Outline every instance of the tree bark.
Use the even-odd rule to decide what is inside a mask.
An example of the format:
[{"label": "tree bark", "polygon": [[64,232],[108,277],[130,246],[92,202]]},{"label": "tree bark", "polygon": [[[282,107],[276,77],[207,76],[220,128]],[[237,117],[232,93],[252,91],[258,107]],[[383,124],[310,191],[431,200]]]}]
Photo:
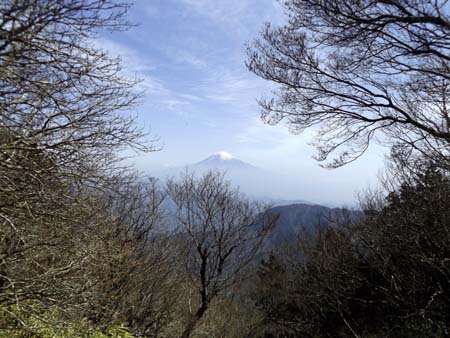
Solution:
[{"label": "tree bark", "polygon": [[203,316],[207,309],[207,305],[202,305],[197,311],[189,320],[183,332],[180,337],[181,338],[189,338],[200,320]]}]

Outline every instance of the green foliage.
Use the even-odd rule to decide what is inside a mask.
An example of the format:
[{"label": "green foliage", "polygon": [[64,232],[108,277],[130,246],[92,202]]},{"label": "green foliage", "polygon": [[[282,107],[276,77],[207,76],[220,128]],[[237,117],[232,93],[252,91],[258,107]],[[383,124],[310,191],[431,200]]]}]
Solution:
[{"label": "green foliage", "polygon": [[[65,316],[57,308],[43,309],[35,305],[28,306],[25,312],[16,305],[0,308],[0,322],[3,326],[0,330],[0,338],[131,338],[135,337],[122,325],[113,325],[106,327],[97,327],[84,318],[75,321],[69,316]],[[7,330],[3,327],[9,327]]]}]

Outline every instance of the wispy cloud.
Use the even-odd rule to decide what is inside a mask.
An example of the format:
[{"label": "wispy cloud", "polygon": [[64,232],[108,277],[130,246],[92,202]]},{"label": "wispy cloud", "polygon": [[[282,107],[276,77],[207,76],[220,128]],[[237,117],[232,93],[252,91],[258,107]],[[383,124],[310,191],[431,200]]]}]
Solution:
[{"label": "wispy cloud", "polygon": [[237,113],[248,114],[253,114],[259,109],[257,105],[256,101],[264,92],[269,91],[271,86],[267,83],[253,76],[243,67],[234,69],[219,67],[211,71],[200,81],[196,84],[196,89],[201,96],[217,105],[228,106],[236,110]]},{"label": "wispy cloud", "polygon": [[[257,34],[264,20],[282,15],[277,1],[268,0],[263,3],[259,0],[166,0],[158,4],[141,2],[141,6],[148,20],[154,20],[154,15],[164,15],[161,6],[167,10],[173,7],[177,12],[177,16],[167,13],[167,21],[161,22],[164,30],[170,32],[167,39],[161,44],[155,47],[166,56],[166,68],[170,62],[171,68],[167,70],[171,77],[171,81],[177,82],[178,76],[182,82],[188,79],[189,86],[177,87],[175,92],[171,93],[173,102],[186,100],[194,105],[201,100],[205,105],[213,105],[222,110],[233,110],[235,114],[254,114],[258,110],[256,100],[270,88],[269,84],[250,74],[244,65],[245,57],[245,43]],[[173,25],[165,26],[167,22],[177,19]],[[172,108],[181,106],[170,104]],[[164,84],[155,80],[152,85],[156,83]]]},{"label": "wispy cloud", "polygon": [[208,0],[179,0],[183,3],[198,13],[207,17],[217,22],[220,22],[228,25],[233,24],[239,23],[241,18],[247,16],[248,10],[251,1],[245,0],[230,0],[226,1]]},{"label": "wispy cloud", "polygon": [[228,0],[224,1],[212,0],[178,0],[190,9],[227,29],[230,34],[243,36],[247,36],[255,30],[255,25],[257,27],[270,18],[273,21],[281,17],[281,7],[274,1],[267,3],[261,6],[261,0]]},{"label": "wispy cloud", "polygon": [[206,61],[201,57],[192,52],[185,50],[180,50],[174,49],[176,50],[172,50],[171,54],[175,62],[179,64],[186,64],[190,66],[192,66],[196,68],[202,68],[206,66]]},{"label": "wispy cloud", "polygon": [[96,38],[93,42],[96,47],[104,51],[108,52],[111,56],[116,57],[120,57],[127,70],[131,72],[142,73],[154,70],[155,68],[155,63],[151,61],[151,59],[147,57],[145,58],[141,57],[137,51],[126,45],[103,37],[101,38]]},{"label": "wispy cloud", "polygon": [[123,69],[123,74],[127,77],[140,79],[139,89],[144,90],[150,94],[163,95],[167,95],[169,91],[160,80],[150,75],[156,68],[156,62],[152,62],[150,58],[141,56],[138,51],[124,44],[105,38],[99,38],[92,41],[97,48],[106,52],[111,56],[120,58]]},{"label": "wispy cloud", "polygon": [[171,89],[164,81],[152,73],[158,71],[158,65],[147,56],[144,57],[139,51],[121,43],[104,38],[100,38],[93,41],[96,47],[107,52],[113,57],[119,57],[122,63],[124,76],[131,78],[135,78],[140,80],[137,89],[144,91],[147,100],[153,106],[159,106],[169,111],[174,111],[184,118],[191,116],[186,112],[186,108],[190,106],[193,101],[199,100],[199,98],[193,95],[179,93]]},{"label": "wispy cloud", "polygon": [[289,131],[285,124],[281,123],[279,125],[273,126],[266,124],[260,119],[256,117],[253,117],[248,119],[241,129],[236,132],[233,137],[236,142],[244,146],[261,147],[267,150],[270,148],[272,150],[280,153],[293,152],[305,152],[314,136],[313,132],[308,130],[303,135],[295,135],[289,132]]}]

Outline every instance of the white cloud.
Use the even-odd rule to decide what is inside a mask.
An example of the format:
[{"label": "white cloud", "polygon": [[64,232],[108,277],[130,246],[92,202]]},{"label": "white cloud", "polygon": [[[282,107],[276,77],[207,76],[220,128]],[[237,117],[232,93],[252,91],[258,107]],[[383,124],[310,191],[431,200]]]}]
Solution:
[{"label": "white cloud", "polygon": [[[164,53],[179,74],[191,74],[195,80],[189,89],[183,92],[171,93],[172,99],[179,101],[186,100],[195,106],[195,102],[201,100],[206,104],[218,106],[218,110],[233,110],[233,114],[257,114],[258,109],[256,101],[263,93],[267,93],[270,84],[249,73],[244,64],[245,57],[244,46],[245,42],[256,36],[263,22],[270,17],[271,20],[281,14],[280,6],[271,0],[168,0],[165,4],[180,10],[176,16],[180,23],[185,23],[184,19],[189,18],[188,22],[192,24],[183,36],[175,35],[169,35],[167,41],[156,48]],[[214,32],[214,37],[197,33],[197,23],[206,27],[204,21],[198,18],[206,18],[215,25],[209,28]],[[144,7],[149,9],[149,16],[153,15],[156,5],[146,3]],[[160,82],[154,81],[148,86],[155,92],[161,88],[157,86]],[[211,38],[218,39],[224,39],[227,45],[222,45],[220,41],[210,41]],[[222,37],[220,32],[228,34],[234,42]],[[168,15],[167,20],[176,19]],[[178,105],[171,104],[172,109]]]},{"label": "white cloud", "polygon": [[270,91],[270,84],[250,74],[244,67],[238,68],[220,68],[218,67],[205,76],[204,79],[197,84],[196,89],[201,96],[210,101],[218,105],[232,107],[236,113],[248,115],[252,115],[257,114],[258,106],[255,100],[264,93]]},{"label": "white cloud", "polygon": [[157,63],[152,61],[148,56],[143,56],[136,50],[124,44],[104,38],[98,38],[93,41],[95,47],[108,52],[113,57],[119,57],[122,62],[124,76],[141,80],[136,89],[144,91],[148,103],[153,106],[159,106],[169,111],[172,111],[184,118],[188,118],[192,116],[187,112],[187,108],[191,106],[192,102],[200,100],[198,96],[180,93],[174,91],[159,78],[151,73],[156,72],[158,67]]},{"label": "white cloud", "polygon": [[225,1],[211,0],[179,0],[183,3],[198,13],[207,17],[216,22],[222,23],[228,25],[234,25],[239,24],[240,19],[248,13],[250,2],[249,0],[229,0]]},{"label": "white cloud", "polygon": [[104,38],[98,38],[93,41],[94,45],[98,48],[109,53],[113,57],[118,57],[121,59],[121,63],[123,67],[123,74],[127,77],[141,80],[137,88],[146,92],[150,95],[160,95],[164,96],[169,95],[170,92],[160,80],[150,74],[152,71],[156,70],[156,63],[151,61],[148,57],[144,58],[135,50],[123,44]]},{"label": "white cloud", "polygon": [[273,126],[267,125],[260,119],[256,117],[255,118],[249,119],[242,129],[237,132],[233,137],[236,142],[244,147],[257,149],[278,156],[290,157],[293,153],[304,158],[310,158],[314,151],[310,144],[310,143],[314,136],[312,131],[309,130],[300,135],[295,135],[289,132],[287,126],[283,123]]},{"label": "white cloud", "polygon": [[182,64],[186,64],[194,67],[199,68],[205,67],[206,63],[206,61],[200,57],[196,55],[195,54],[185,50],[177,50],[171,53],[170,53],[174,59],[176,63]]},{"label": "white cloud", "polygon": [[201,101],[202,99],[202,98],[196,95],[189,94],[185,94],[181,93],[183,94],[179,94],[179,97],[183,98],[190,101]]},{"label": "white cloud", "polygon": [[281,6],[274,1],[270,0],[176,0],[185,5],[188,10],[188,15],[194,13],[207,18],[216,25],[222,28],[225,33],[233,37],[243,37],[247,38],[252,36],[260,30],[262,24],[266,21],[270,21],[274,23],[282,22],[284,16]]},{"label": "white cloud", "polygon": [[139,55],[137,51],[123,44],[103,37],[104,38],[96,38],[93,42],[94,46],[98,48],[109,53],[112,57],[121,57],[123,64],[128,72],[141,73],[152,71],[156,68],[155,63],[148,58],[144,58]]}]

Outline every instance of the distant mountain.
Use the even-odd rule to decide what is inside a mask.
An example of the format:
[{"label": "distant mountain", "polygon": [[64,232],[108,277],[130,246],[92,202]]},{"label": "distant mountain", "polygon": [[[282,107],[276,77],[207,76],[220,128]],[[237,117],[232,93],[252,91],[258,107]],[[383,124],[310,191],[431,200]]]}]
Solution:
[{"label": "distant mountain", "polygon": [[330,208],[320,205],[314,205],[301,203],[272,207],[271,212],[279,215],[279,217],[277,225],[269,237],[269,242],[273,245],[277,245],[283,242],[295,239],[303,231],[309,231],[313,230],[319,226],[328,226],[331,222],[342,221],[347,217],[353,221],[362,216],[362,211],[351,210],[340,208]]},{"label": "distant mountain", "polygon": [[[277,223],[275,227],[270,234],[266,242],[269,249],[278,246],[283,243],[292,241],[298,238],[304,231],[308,232],[316,230],[320,226],[326,227],[333,223],[336,224],[340,221],[350,220],[354,221],[363,216],[362,212],[358,210],[353,210],[342,208],[330,208],[325,206],[301,203],[287,205],[275,206],[268,211],[279,216]],[[170,225],[170,229],[173,229],[177,221],[175,216],[176,206],[169,197],[163,202],[163,207],[166,211]]]},{"label": "distant mountain", "polygon": [[218,170],[225,173],[225,179],[230,181],[232,185],[238,187],[240,191],[252,198],[259,199],[264,197],[264,199],[279,200],[284,196],[285,183],[281,177],[275,174],[233,157],[231,154],[222,151],[212,155],[198,162],[181,167],[166,168],[165,170],[155,173],[157,177],[164,179],[167,177],[178,176],[187,170],[188,172],[192,172],[198,176],[212,169]]},{"label": "distant mountain", "polygon": [[313,204],[314,201],[302,197],[317,195],[314,184],[305,180],[300,177],[295,178],[283,175],[279,173],[268,171],[236,158],[229,153],[224,151],[220,151],[198,162],[192,163],[185,166],[164,168],[158,171],[153,171],[153,175],[163,180],[169,177],[177,177],[187,171],[199,175],[213,169],[218,170],[225,173],[225,179],[230,181],[232,185],[237,187],[250,198],[270,203],[275,206],[300,203],[309,204]]},{"label": "distant mountain", "polygon": [[[362,216],[362,212],[340,208],[335,208],[317,204],[301,199],[284,199],[279,197],[289,188],[293,191],[297,191],[301,197],[303,189],[308,189],[305,185],[296,186],[286,177],[262,169],[238,159],[226,152],[218,152],[198,162],[182,167],[167,168],[156,175],[162,179],[173,176],[177,177],[186,171],[200,175],[214,168],[225,173],[225,178],[235,186],[239,187],[241,191],[251,198],[272,205],[271,212],[279,215],[278,223],[268,238],[268,246],[273,248],[287,241],[295,240],[303,230],[310,231],[320,226],[328,226],[332,220],[343,219],[344,215],[354,220]],[[163,204],[169,218],[176,223],[174,214],[176,207],[173,201],[167,198]]]},{"label": "distant mountain", "polygon": [[188,169],[200,174],[212,169],[216,169],[225,173],[225,178],[230,181],[235,186],[239,187],[240,191],[252,198],[261,199],[265,196],[278,200],[284,195],[285,185],[283,178],[276,174],[265,170],[243,161],[235,158],[227,152],[219,152],[201,161],[188,166]]},{"label": "distant mountain", "polygon": [[262,170],[250,164],[235,158],[230,154],[226,152],[219,152],[199,162],[190,166],[196,168],[213,169],[232,170],[241,170],[260,171]]},{"label": "distant mountain", "polygon": [[[274,207],[282,206],[286,206],[296,204],[301,204],[314,205],[316,204],[309,201],[300,199],[294,200],[275,199],[271,198],[265,198],[259,200],[266,202],[273,206]],[[326,206],[328,205],[323,205]]]},{"label": "distant mountain", "polygon": [[[226,152],[219,152],[215,154],[210,156],[199,162],[190,165],[187,167],[196,172],[202,172],[207,171],[212,169],[216,169],[222,171],[236,179],[238,179],[240,184],[242,180],[237,175],[246,174],[257,174],[255,175],[269,174],[269,173],[260,168],[259,168],[241,160],[235,158],[230,154]],[[229,179],[232,177],[228,177]]]}]

